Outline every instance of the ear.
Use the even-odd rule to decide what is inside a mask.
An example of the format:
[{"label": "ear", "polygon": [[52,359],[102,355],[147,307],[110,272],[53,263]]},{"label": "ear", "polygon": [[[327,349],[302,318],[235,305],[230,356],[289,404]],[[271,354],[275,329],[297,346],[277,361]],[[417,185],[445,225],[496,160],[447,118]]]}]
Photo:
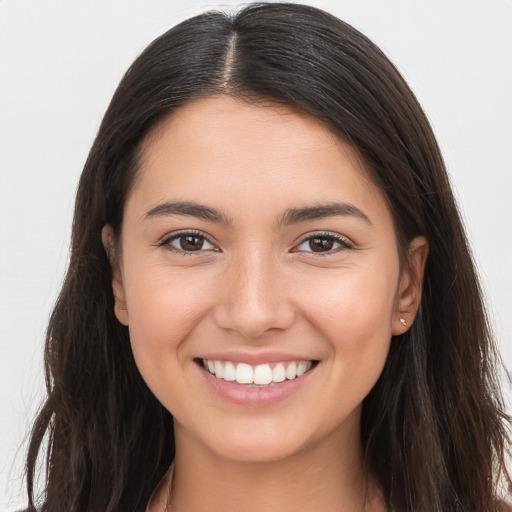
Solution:
[{"label": "ear", "polygon": [[421,300],[424,271],[429,251],[429,246],[425,237],[420,236],[413,239],[409,246],[407,254],[407,261],[405,262],[402,270],[392,323],[392,334],[397,335],[402,334],[407,331],[413,322],[419,308]]},{"label": "ear", "polygon": [[116,250],[114,231],[111,225],[107,224],[102,228],[102,241],[108,257],[111,266],[112,276],[112,286],[115,303],[114,311],[118,321],[124,325],[128,326],[128,313],[126,303],[121,266],[121,262]]}]

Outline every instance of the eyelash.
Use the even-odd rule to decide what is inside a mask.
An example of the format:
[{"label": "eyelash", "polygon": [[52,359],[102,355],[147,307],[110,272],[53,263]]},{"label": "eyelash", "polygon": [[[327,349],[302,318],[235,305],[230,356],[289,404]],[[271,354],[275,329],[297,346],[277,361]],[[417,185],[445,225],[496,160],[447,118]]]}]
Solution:
[{"label": "eyelash", "polygon": [[[194,256],[193,255],[204,253],[204,249],[200,249],[196,251],[189,251],[177,248],[172,246],[172,242],[178,240],[183,237],[195,237],[199,238],[213,246],[215,251],[219,250],[206,234],[200,231],[190,230],[186,231],[178,232],[166,237],[160,241],[157,245],[177,254]],[[209,251],[212,249],[208,249]]]},{"label": "eyelash", "polygon": [[[313,234],[303,238],[290,252],[300,252],[314,254],[317,256],[326,256],[346,250],[352,250],[354,247],[352,242],[345,237],[336,233],[327,232]],[[163,247],[170,251],[178,254],[191,256],[196,255],[203,254],[205,250],[201,248],[196,251],[189,251],[172,246],[172,242],[176,241],[183,237],[196,237],[201,239],[214,247],[213,251],[218,252],[219,250],[206,234],[200,231],[190,230],[176,233],[166,237],[157,244],[158,247]],[[336,244],[340,244],[337,248],[324,251],[308,251],[297,249],[302,245],[315,239],[327,240]],[[213,249],[206,249],[207,252]]]},{"label": "eyelash", "polygon": [[[353,243],[345,237],[336,233],[328,232],[323,232],[321,233],[317,233],[308,236],[302,239],[295,247],[291,252],[304,252],[314,254],[318,256],[325,256],[333,254],[340,252],[344,250],[352,250],[354,247]],[[319,239],[328,240],[335,243],[339,244],[338,248],[325,251],[321,251],[317,252],[313,251],[303,251],[296,249],[305,243],[310,242],[315,239]]]}]

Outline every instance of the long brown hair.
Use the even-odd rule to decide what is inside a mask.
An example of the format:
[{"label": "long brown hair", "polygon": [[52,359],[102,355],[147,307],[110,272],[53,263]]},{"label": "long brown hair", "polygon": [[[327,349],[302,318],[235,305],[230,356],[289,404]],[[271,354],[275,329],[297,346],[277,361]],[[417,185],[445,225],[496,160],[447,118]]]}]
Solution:
[{"label": "long brown hair", "polygon": [[42,511],[143,511],[151,493],[174,456],[172,417],[152,395],[134,364],[127,329],[116,321],[109,263],[101,239],[101,228],[109,222],[119,234],[122,223],[124,201],[137,172],[142,141],[161,119],[192,99],[221,93],[251,101],[269,100],[293,107],[323,120],[359,151],[388,200],[402,255],[411,239],[421,234],[429,240],[430,248],[419,315],[407,334],[394,337],[383,373],[363,404],[361,431],[367,470],[378,479],[391,510],[402,512],[497,511],[496,486],[500,475],[510,484],[504,460],[509,424],[500,396],[497,374],[499,359],[488,326],[476,272],[437,143],[422,109],[397,70],[374,44],[351,26],[316,8],[294,4],[250,4],[234,16],[212,11],[185,21],[155,40],[135,61],[122,80],[108,108],[84,168],[77,193],[70,262],[65,281],[49,323],[45,352],[47,397],[33,428],[27,459],[27,482],[30,510],[34,510],[36,461],[47,436],[46,475]]}]

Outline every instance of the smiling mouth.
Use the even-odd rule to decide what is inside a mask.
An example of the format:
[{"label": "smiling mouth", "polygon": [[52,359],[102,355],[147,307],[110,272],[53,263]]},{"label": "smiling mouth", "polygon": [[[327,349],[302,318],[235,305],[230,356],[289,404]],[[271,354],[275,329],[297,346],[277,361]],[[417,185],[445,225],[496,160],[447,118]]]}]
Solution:
[{"label": "smiling mouth", "polygon": [[306,361],[291,361],[253,365],[245,363],[238,363],[227,361],[200,359],[197,361],[206,371],[218,378],[228,382],[233,382],[250,387],[265,387],[272,386],[287,381],[293,380],[303,375],[314,367],[319,362],[314,360]]}]

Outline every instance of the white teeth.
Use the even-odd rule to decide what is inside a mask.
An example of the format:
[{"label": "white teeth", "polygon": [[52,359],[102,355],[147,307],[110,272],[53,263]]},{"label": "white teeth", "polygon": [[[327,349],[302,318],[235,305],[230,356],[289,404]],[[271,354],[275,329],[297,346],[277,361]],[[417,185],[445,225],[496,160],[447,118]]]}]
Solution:
[{"label": "white teeth", "polygon": [[297,375],[297,366],[295,362],[291,362],[293,363],[290,363],[286,370],[285,374],[287,379],[291,380],[295,378]]},{"label": "white teeth", "polygon": [[223,376],[224,380],[229,381],[235,381],[236,379],[236,369],[233,363],[229,362],[226,362],[224,366],[224,372]]},{"label": "white teeth", "polygon": [[253,371],[251,366],[247,364],[243,363],[238,363],[236,370],[236,381],[240,384],[249,384],[253,383]]},{"label": "white teeth", "polygon": [[254,372],[254,384],[261,385],[265,385],[271,383],[273,379],[273,374],[271,369],[268,364],[262,364],[256,366]]},{"label": "white teeth", "polygon": [[266,386],[282,382],[286,380],[292,380],[302,375],[312,368],[312,361],[304,361],[280,362],[275,365],[273,370],[269,364],[262,364],[254,366],[244,363],[240,363],[236,364],[230,361],[210,360],[203,360],[202,364],[205,370],[209,371],[213,375],[220,379],[231,382],[235,381],[240,384],[245,384],[257,386]]},{"label": "white teeth", "polygon": [[311,366],[311,364],[310,362],[302,361],[298,364],[297,369],[297,376],[303,375]]},{"label": "white teeth", "polygon": [[219,361],[215,361],[214,365],[214,369],[216,377],[221,378],[223,378],[224,370],[222,363]]},{"label": "white teeth", "polygon": [[286,377],[286,374],[284,366],[282,363],[278,363],[274,368],[272,372],[272,378],[273,382],[279,383],[284,381]]}]

